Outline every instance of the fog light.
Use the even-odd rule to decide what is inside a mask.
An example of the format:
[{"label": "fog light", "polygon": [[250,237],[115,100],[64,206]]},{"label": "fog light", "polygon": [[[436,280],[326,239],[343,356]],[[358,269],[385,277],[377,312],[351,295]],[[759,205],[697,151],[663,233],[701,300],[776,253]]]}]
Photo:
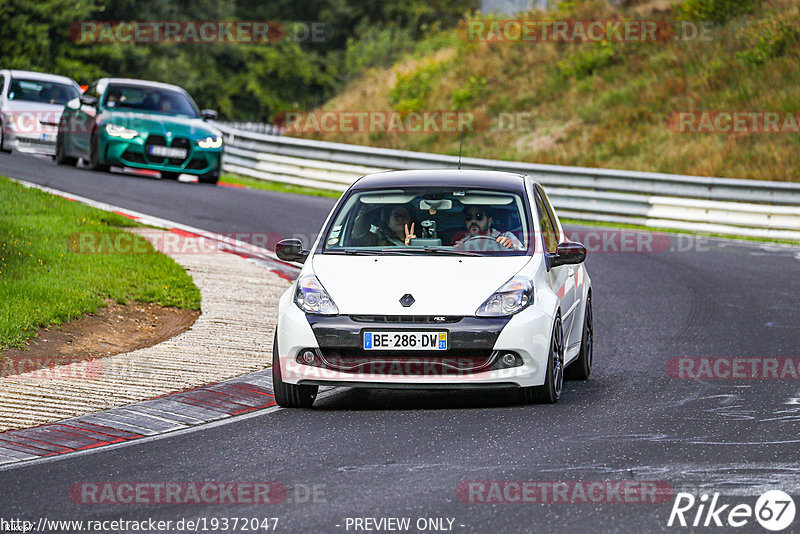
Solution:
[{"label": "fog light", "polygon": [[310,365],[314,362],[315,356],[314,352],[310,350],[305,350],[304,352],[303,350],[301,357],[302,363],[307,364],[305,365]]},{"label": "fog light", "polygon": [[515,365],[516,361],[516,356],[511,353],[507,353],[502,356],[502,363],[507,367],[511,367]]}]

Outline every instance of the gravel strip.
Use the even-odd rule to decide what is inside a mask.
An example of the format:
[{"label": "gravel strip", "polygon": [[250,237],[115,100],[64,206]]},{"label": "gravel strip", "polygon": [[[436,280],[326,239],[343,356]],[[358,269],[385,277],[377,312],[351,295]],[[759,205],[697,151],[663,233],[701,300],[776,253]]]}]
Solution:
[{"label": "gravel strip", "polygon": [[[220,381],[268,367],[271,362],[272,337],[275,327],[277,301],[290,283],[268,270],[236,255],[223,253],[197,254],[168,253],[170,257],[187,269],[202,294],[202,314],[189,330],[155,346],[86,362],[78,362],[57,368],[43,377],[35,372],[0,378],[0,431],[36,426],[129,404],[189,388]],[[158,232],[148,228],[144,233],[152,241]],[[200,250],[197,246],[191,249],[191,238],[185,238],[188,246],[182,250]]]}]

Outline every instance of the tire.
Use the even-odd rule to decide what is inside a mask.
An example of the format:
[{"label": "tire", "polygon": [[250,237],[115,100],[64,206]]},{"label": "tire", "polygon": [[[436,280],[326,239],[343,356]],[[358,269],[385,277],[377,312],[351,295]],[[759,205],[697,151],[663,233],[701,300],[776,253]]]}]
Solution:
[{"label": "tire", "polygon": [[90,151],[89,166],[91,170],[99,172],[108,172],[110,169],[110,165],[101,161],[99,151],[99,138],[96,130],[92,135],[90,142]]},{"label": "tire", "polygon": [[593,358],[593,319],[591,293],[589,293],[585,310],[583,330],[581,346],[578,358],[565,369],[565,377],[569,380],[586,380],[590,377]]},{"label": "tire", "polygon": [[313,404],[317,395],[319,387],[310,385],[301,385],[287,384],[282,381],[277,341],[277,328],[273,345],[273,358],[272,367],[273,387],[276,401],[279,406],[290,408],[310,408]]},{"label": "tire", "polygon": [[563,325],[559,314],[554,323],[547,363],[545,382],[542,386],[522,387],[522,393],[523,401],[527,404],[539,403],[544,404],[555,404],[559,399],[563,390],[564,372],[563,364],[564,354]]},{"label": "tire", "polygon": [[215,185],[218,183],[219,177],[219,172],[211,172],[206,174],[198,176],[198,181],[199,183]]},{"label": "tire", "polygon": [[56,153],[54,157],[57,164],[62,165],[67,165],[74,166],[77,164],[78,158],[76,158],[66,155],[65,151],[63,135],[59,132],[56,139]]},{"label": "tire", "polygon": [[6,149],[4,145],[4,140],[3,127],[1,123],[0,124],[0,153],[11,153],[11,149]]},{"label": "tire", "polygon": [[177,172],[165,171],[161,171],[161,177],[162,179],[171,180],[177,180],[179,177],[181,173]]}]

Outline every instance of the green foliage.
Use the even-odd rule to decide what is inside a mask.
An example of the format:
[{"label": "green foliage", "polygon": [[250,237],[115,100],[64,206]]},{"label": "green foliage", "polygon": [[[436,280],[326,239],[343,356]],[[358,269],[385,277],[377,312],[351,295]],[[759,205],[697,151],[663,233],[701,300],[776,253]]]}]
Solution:
[{"label": "green foliage", "polygon": [[564,59],[559,61],[557,65],[558,71],[562,77],[574,77],[578,79],[589,77],[602,69],[619,61],[615,45],[610,42],[604,40],[592,43],[585,43],[575,52]]},{"label": "green foliage", "polygon": [[706,21],[722,24],[731,19],[746,14],[752,13],[761,7],[763,0],[684,0],[682,4],[678,7],[678,13],[679,17],[685,20]]},{"label": "green foliage", "polygon": [[750,34],[751,46],[743,50],[736,52],[736,57],[741,63],[751,66],[759,66],[774,58],[784,55],[789,48],[800,43],[800,29],[798,25],[800,21],[800,16],[796,16],[788,21],[771,19],[757,26]]},{"label": "green foliage", "polygon": [[389,95],[389,99],[395,110],[402,112],[415,112],[423,110],[427,104],[428,98],[435,88],[445,70],[445,65],[441,62],[431,60],[424,63],[415,70],[409,73],[398,73],[396,82]]},{"label": "green foliage", "polygon": [[343,79],[352,79],[358,76],[366,70],[375,67],[388,67],[403,54],[413,50],[416,41],[411,28],[401,27],[394,25],[384,27],[378,26],[369,26],[356,36],[348,38],[344,55],[344,63],[341,75]]},{"label": "green foliage", "polygon": [[[140,78],[177,84],[189,91],[201,108],[218,109],[221,119],[269,120],[278,113],[312,108],[318,106],[348,82],[369,67],[389,65],[401,55],[413,50],[417,40],[438,28],[454,26],[466,11],[477,7],[477,0],[389,0],[385,2],[363,2],[357,0],[122,0],[0,0],[0,67],[66,74],[83,85],[103,76]],[[77,43],[73,25],[83,21],[191,21],[278,21],[290,30],[302,21],[325,24],[323,41],[288,39],[264,44],[132,43]]]},{"label": "green foliage", "polygon": [[485,76],[475,75],[471,75],[467,80],[462,87],[453,90],[451,97],[451,101],[454,109],[458,110],[462,110],[474,102],[486,93],[488,81]]}]

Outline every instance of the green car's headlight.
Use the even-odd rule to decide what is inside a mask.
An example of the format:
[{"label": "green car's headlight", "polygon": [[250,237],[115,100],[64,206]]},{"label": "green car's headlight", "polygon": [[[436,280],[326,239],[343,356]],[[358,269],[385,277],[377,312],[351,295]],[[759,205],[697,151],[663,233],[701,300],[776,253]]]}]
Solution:
[{"label": "green car's headlight", "polygon": [[221,136],[210,136],[203,139],[198,140],[197,143],[200,148],[209,149],[218,148],[222,146],[223,141]]},{"label": "green car's headlight", "polygon": [[111,124],[107,124],[105,128],[107,134],[113,137],[117,137],[128,140],[132,139],[139,135],[139,132],[117,125]]}]

